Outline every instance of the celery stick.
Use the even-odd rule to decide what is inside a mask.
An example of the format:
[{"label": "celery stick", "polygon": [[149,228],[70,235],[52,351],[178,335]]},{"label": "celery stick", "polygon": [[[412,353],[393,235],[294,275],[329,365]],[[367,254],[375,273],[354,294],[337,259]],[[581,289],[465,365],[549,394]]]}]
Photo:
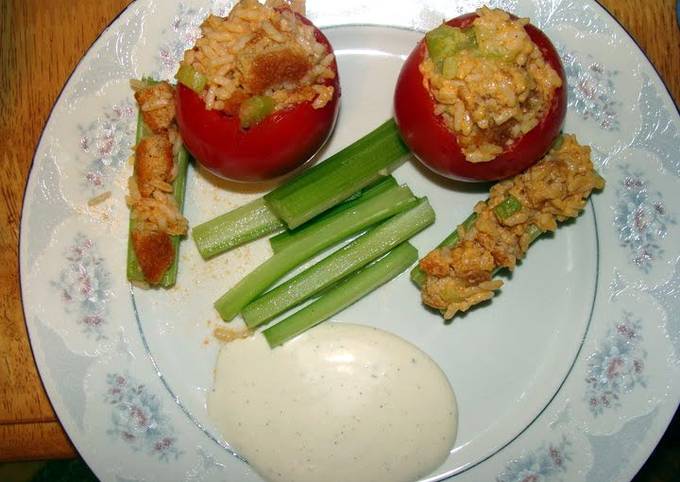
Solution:
[{"label": "celery stick", "polygon": [[[411,270],[410,275],[411,279],[419,288],[424,283],[427,275],[420,268],[418,264]],[[446,237],[436,248],[447,247],[453,247],[459,242],[459,232],[457,227],[453,232]],[[473,226],[477,218],[477,214],[473,212],[470,216],[463,221],[462,227],[467,231]]]},{"label": "celery stick", "polygon": [[399,214],[372,229],[352,242],[291,279],[268,292],[244,308],[242,315],[248,327],[253,328],[269,321],[280,314],[301,303],[392,249],[434,222],[435,214],[426,198],[419,200],[415,207]]},{"label": "celery stick", "polygon": [[394,187],[376,196],[363,201],[351,209],[343,211],[323,221],[309,226],[304,237],[298,239],[294,244],[274,255],[241,280],[215,303],[216,309],[225,321],[230,321],[247,305],[289,271],[321,251],[354,234],[374,224],[384,220],[412,206],[417,202],[410,190],[406,187]]},{"label": "celery stick", "polygon": [[410,271],[410,277],[412,281],[417,287],[421,288],[425,281],[427,277],[426,273],[420,269],[419,265],[417,265]]},{"label": "celery stick", "polygon": [[[137,283],[141,285],[145,284],[146,282],[145,278],[137,259],[132,242],[131,235],[128,236],[127,259],[127,267],[126,272],[128,281]],[[129,233],[131,233],[135,226],[135,222],[131,219],[129,223]]]},{"label": "celery stick", "polygon": [[522,204],[516,197],[512,195],[508,195],[501,203],[494,207],[494,211],[497,216],[501,219],[506,219],[520,211],[522,208]]},{"label": "celery stick", "polygon": [[239,118],[241,123],[241,127],[248,128],[260,122],[267,117],[274,111],[275,103],[272,97],[261,95],[255,95],[242,102],[239,111]]},{"label": "celery stick", "polygon": [[265,199],[272,211],[292,229],[346,199],[353,193],[374,182],[380,175],[384,175],[398,166],[410,152],[401,139],[393,119],[390,119],[375,130],[326,160],[309,169],[266,195]]},{"label": "celery stick", "polygon": [[355,207],[359,204],[393,187],[398,186],[396,180],[391,176],[387,176],[371,186],[366,188],[345,201],[298,227],[293,230],[286,230],[276,235],[269,239],[272,250],[276,253],[304,238],[307,234],[308,230],[313,228],[317,223],[323,222],[330,217],[336,216],[337,214]]},{"label": "celery stick", "polygon": [[[186,190],[187,174],[190,156],[183,144],[176,156],[177,168],[177,174],[172,184],[174,196],[179,210],[183,212],[184,203]],[[173,262],[164,275],[161,284],[164,287],[169,287],[174,285],[177,279],[179,260],[179,247],[182,236],[172,236],[171,240],[175,254],[173,258]]]},{"label": "celery stick", "polygon": [[[183,145],[176,154],[175,162],[177,163],[177,173],[173,183],[173,194],[180,212],[182,212],[184,203],[186,187],[188,166],[190,162],[190,155]],[[146,283],[145,278],[137,259],[132,242],[131,234],[128,238],[127,259],[127,280],[140,283]],[[179,246],[182,236],[171,236],[171,240],[174,251],[173,263],[164,274],[158,286],[166,288],[173,286],[176,281],[178,269],[179,255]],[[136,133],[136,142],[147,136],[152,134],[149,128],[144,123],[140,112],[138,119]],[[131,233],[135,226],[134,220],[130,217],[129,226],[129,233]]]},{"label": "celery stick", "polygon": [[[421,288],[427,277],[426,273],[420,269],[419,265],[416,265],[411,271],[410,275],[412,282]],[[444,246],[453,247],[459,242],[458,230],[456,229],[441,243],[436,248],[440,248]],[[527,227],[527,232],[530,238],[529,243],[533,243],[538,237],[543,234],[543,230],[532,224]],[[474,224],[477,218],[477,214],[473,213],[462,224],[465,230],[469,230]],[[494,274],[499,270],[495,270],[493,274]]]},{"label": "celery stick", "polygon": [[192,230],[192,236],[200,254],[205,260],[223,252],[254,240],[266,235],[282,230],[285,226],[266,205],[262,197],[208,221],[196,226]]},{"label": "celery stick", "polygon": [[410,243],[406,242],[396,247],[383,257],[364,268],[348,276],[337,286],[325,293],[312,303],[287,318],[263,331],[265,337],[269,345],[273,348],[282,344],[325,320],[354,303],[383,284],[389,281],[401,273],[416,261],[418,257],[418,252]]},{"label": "celery stick", "polygon": [[[133,232],[135,226],[135,222],[130,215],[128,234],[127,259],[127,270],[126,268],[128,282],[129,281],[140,283],[146,283],[145,278],[137,259],[133,246],[131,233]],[[141,112],[139,112],[137,122],[135,143],[137,144],[144,136],[148,135],[149,130],[144,124]]]},{"label": "celery stick", "polygon": [[543,234],[543,231],[537,226],[533,224],[532,224],[527,227],[527,231],[526,232],[529,236],[529,243],[533,243],[539,236]]},{"label": "celery stick", "polygon": [[[388,171],[396,167],[409,152],[399,137],[394,121],[390,120],[377,129],[320,164],[315,166],[258,200],[193,228],[192,235],[202,256],[207,259],[227,250],[280,230],[286,225],[292,230],[317,215],[350,198],[359,191],[385,176]],[[295,222],[280,216],[278,209],[295,213]]]},{"label": "celery stick", "polygon": [[182,63],[179,68],[177,73],[175,76],[178,82],[186,86],[199,94],[202,92],[206,85],[207,79],[204,75],[194,69],[190,64]]},{"label": "celery stick", "polygon": [[[199,252],[204,259],[208,259],[229,250],[264,236],[284,230],[285,226],[268,207],[262,197],[194,227],[192,231],[192,236]],[[308,222],[311,224],[339,210],[343,210],[353,206],[352,202],[362,197],[362,192],[357,192],[346,201]],[[381,192],[390,186],[397,186],[396,180],[389,176],[380,180],[373,185],[376,193]],[[270,240],[275,252],[281,250],[273,247],[288,236],[285,230]]]}]

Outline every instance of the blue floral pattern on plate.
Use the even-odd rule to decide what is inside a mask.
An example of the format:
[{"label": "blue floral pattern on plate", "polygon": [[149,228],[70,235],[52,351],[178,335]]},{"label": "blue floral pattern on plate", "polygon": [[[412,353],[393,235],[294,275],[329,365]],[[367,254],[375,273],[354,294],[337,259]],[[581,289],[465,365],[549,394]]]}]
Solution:
[{"label": "blue floral pattern on plate", "polygon": [[621,406],[620,398],[626,393],[632,390],[638,385],[644,388],[646,384],[644,373],[646,353],[642,346],[641,321],[635,318],[631,312],[623,312],[621,317],[608,332],[597,351],[588,358],[588,373],[585,379],[586,383],[586,392],[585,399],[591,411],[595,416],[600,415],[606,409]]},{"label": "blue floral pattern on plate", "polygon": [[53,286],[60,291],[66,312],[77,312],[77,320],[83,332],[87,335],[99,340],[106,339],[105,326],[107,322],[110,275],[104,263],[104,259],[99,253],[93,241],[82,233],[78,233],[72,244],[64,254],[66,265],[62,270],[58,279],[52,282]]},{"label": "blue floral pattern on plate", "polygon": [[608,131],[620,131],[620,126],[616,111],[621,108],[621,102],[612,95],[614,91],[614,78],[619,75],[619,71],[610,71],[601,63],[595,60],[593,56],[588,54],[585,59],[578,56],[574,53],[568,51],[562,54],[563,63],[568,82],[569,108],[580,114],[583,120],[593,120],[602,129]]},{"label": "blue floral pattern on plate", "polygon": [[519,458],[508,463],[505,470],[496,478],[496,482],[538,482],[548,480],[560,480],[559,476],[566,473],[568,466],[571,461],[572,444],[565,436],[558,444],[546,444],[531,452]]},{"label": "blue floral pattern on plate", "polygon": [[183,2],[180,2],[177,11],[172,20],[170,27],[163,30],[162,34],[167,40],[161,45],[158,55],[158,67],[151,75],[157,79],[165,79],[172,78],[176,69],[177,64],[182,57],[185,50],[193,44],[200,34],[200,24],[202,20],[199,9],[187,5]]},{"label": "blue floral pattern on plate", "polygon": [[111,427],[107,432],[111,435],[122,440],[136,451],[143,451],[163,461],[179,458],[181,452],[176,446],[177,440],[169,418],[162,412],[162,404],[159,397],[149,391],[146,386],[128,374],[111,373],[107,375],[108,389],[104,396],[104,401],[112,406]]},{"label": "blue floral pattern on plate", "polygon": [[650,189],[649,182],[640,170],[633,170],[628,164],[619,166],[624,178],[616,188],[617,200],[614,221],[621,245],[629,251],[631,261],[641,270],[647,273],[652,269],[652,264],[664,254],[659,242],[668,235],[668,224],[676,224],[676,219],[673,213],[669,211],[660,192]]},{"label": "blue floral pattern on plate", "polygon": [[93,193],[107,189],[112,176],[132,154],[129,139],[134,133],[137,110],[128,100],[119,104],[115,104],[96,120],[84,126],[79,125],[80,138],[79,142],[80,148],[85,154],[92,158],[87,167],[85,173],[84,185]]}]

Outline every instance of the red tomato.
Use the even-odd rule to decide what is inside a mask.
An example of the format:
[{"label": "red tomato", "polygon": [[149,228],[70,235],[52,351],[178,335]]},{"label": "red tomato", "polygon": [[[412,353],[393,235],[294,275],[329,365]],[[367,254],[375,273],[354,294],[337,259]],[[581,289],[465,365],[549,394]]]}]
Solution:
[{"label": "red tomato", "polygon": [[[533,42],[538,46],[546,60],[562,79],[562,86],[556,90],[546,115],[532,130],[516,140],[494,159],[487,162],[473,163],[466,160],[455,135],[445,125],[441,117],[434,113],[434,100],[423,84],[423,78],[418,67],[426,54],[426,44],[422,39],[407,59],[401,70],[397,83],[394,97],[395,119],[403,139],[420,161],[433,171],[449,178],[465,181],[488,181],[506,178],[522,172],[543,157],[559,134],[565,119],[567,104],[566,77],[557,51],[544,33],[529,23],[524,29]],[[471,25],[478,14],[472,13],[445,22],[450,26],[463,28]]]},{"label": "red tomato", "polygon": [[[323,108],[313,109],[311,102],[304,102],[274,113],[247,129],[242,129],[238,116],[230,116],[220,111],[206,109],[203,100],[192,90],[180,83],[177,89],[176,110],[177,120],[182,138],[189,151],[205,168],[220,177],[243,182],[251,182],[272,179],[287,173],[309,160],[323,145],[333,130],[339,107],[340,88],[336,60],[330,65],[336,75],[325,83],[334,87],[333,97]],[[315,28],[316,40],[327,47],[329,52],[333,51],[328,40],[321,31]],[[300,20],[310,25],[310,21],[299,14]]]}]

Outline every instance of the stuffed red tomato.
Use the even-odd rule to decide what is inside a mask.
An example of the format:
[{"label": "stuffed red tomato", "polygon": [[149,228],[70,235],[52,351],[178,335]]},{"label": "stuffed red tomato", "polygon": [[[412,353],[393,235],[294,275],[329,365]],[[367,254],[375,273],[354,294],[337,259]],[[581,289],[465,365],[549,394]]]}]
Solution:
[{"label": "stuffed red tomato", "polygon": [[405,62],[397,82],[394,102],[396,123],[405,141],[420,161],[434,171],[450,178],[469,181],[503,179],[523,171],[536,162],[547,152],[562,128],[567,108],[565,73],[558,55],[549,38],[525,19],[519,19],[501,10],[483,7],[475,12],[455,18],[427,33]]},{"label": "stuffed red tomato", "polygon": [[287,2],[269,2],[262,4],[255,0],[241,0],[226,17],[209,16],[201,26],[202,34],[192,49],[186,51],[177,75],[178,85],[176,100],[177,118],[181,136],[188,150],[208,170],[221,177],[238,181],[260,181],[275,178],[293,170],[311,158],[325,142],[333,129],[338,110],[340,92],[337,67],[332,48],[326,37],[299,12],[294,12]]}]

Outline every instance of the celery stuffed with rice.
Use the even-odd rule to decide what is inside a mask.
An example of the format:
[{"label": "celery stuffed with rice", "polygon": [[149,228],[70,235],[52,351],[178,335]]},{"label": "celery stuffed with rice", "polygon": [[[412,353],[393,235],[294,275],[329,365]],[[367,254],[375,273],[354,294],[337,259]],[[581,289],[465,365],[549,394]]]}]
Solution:
[{"label": "celery stuffed with rice", "polygon": [[606,181],[594,171],[589,147],[580,145],[574,135],[564,135],[543,159],[523,173],[498,183],[491,188],[489,199],[477,204],[472,215],[436,248],[425,256],[411,274],[411,278],[420,288],[423,303],[440,311],[447,320],[457,313],[467,311],[470,307],[492,298],[503,282],[493,276],[501,269],[506,268],[512,270],[538,236],[547,231],[556,231],[557,223],[578,217],[593,190],[603,189]]},{"label": "celery stuffed with rice", "polygon": [[175,121],[174,89],[169,83],[144,80],[131,82],[139,108],[136,145],[134,149],[134,171],[129,180],[129,192],[126,200],[130,210],[127,273],[128,280],[140,286],[156,286],[169,287],[175,284],[177,273],[179,239],[187,233],[188,224],[182,213],[189,156],[179,137]]}]

